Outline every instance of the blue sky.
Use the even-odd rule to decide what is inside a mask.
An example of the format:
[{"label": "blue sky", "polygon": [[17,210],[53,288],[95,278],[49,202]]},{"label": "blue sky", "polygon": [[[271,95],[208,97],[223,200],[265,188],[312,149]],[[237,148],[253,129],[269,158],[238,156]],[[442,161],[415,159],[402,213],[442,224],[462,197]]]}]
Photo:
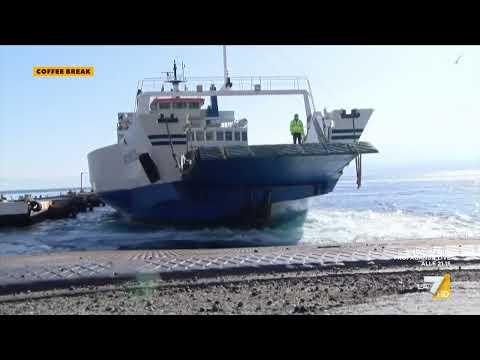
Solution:
[{"label": "blue sky", "polygon": [[[394,176],[400,173],[426,171],[480,169],[480,46],[228,46],[230,76],[267,75],[300,75],[309,77],[317,109],[373,107],[375,111],[362,138],[371,142],[380,150],[380,154],[365,157],[364,173],[381,173]],[[187,65],[186,74],[193,76],[219,76],[223,74],[221,46],[0,46],[0,189],[65,186],[79,185],[79,171],[88,171],[87,152],[116,142],[116,112],[132,111],[137,81],[145,77],[160,76],[161,72],[170,70],[174,59]],[[251,144],[291,142],[288,127],[292,114],[303,112],[302,98],[293,97],[219,99],[223,110],[235,110],[238,116],[249,118],[249,140]],[[32,66],[72,65],[95,66],[95,76],[91,78],[32,77]],[[458,64],[453,63],[459,55],[464,55]]]}]

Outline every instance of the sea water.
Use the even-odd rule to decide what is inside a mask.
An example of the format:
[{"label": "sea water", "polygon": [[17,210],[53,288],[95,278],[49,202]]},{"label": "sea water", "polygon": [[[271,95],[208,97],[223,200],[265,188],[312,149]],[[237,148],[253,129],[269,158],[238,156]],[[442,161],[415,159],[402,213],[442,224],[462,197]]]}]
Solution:
[{"label": "sea water", "polygon": [[[355,179],[347,177],[341,179],[332,193],[309,199],[309,211],[283,220],[263,229],[216,227],[184,228],[135,224],[129,222],[108,206],[96,208],[91,212],[81,213],[74,219],[49,220],[23,228],[0,228],[0,255],[45,253],[59,251],[150,248],[188,248],[301,244],[311,244],[321,246],[366,242],[399,241],[414,239],[463,238],[480,239],[480,171],[463,173],[441,173],[436,175],[411,178],[365,178],[360,189],[356,188]],[[44,189],[36,191],[2,192],[9,198],[28,193],[35,195],[54,195],[67,190]]]}]

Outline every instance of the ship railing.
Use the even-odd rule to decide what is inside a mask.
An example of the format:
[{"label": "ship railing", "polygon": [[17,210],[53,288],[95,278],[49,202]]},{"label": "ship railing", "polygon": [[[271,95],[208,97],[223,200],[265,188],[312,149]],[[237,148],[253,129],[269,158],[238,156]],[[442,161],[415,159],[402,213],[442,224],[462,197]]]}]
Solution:
[{"label": "ship railing", "polygon": [[[231,89],[236,90],[305,90],[309,91],[310,89],[308,78],[300,76],[245,76],[243,77],[230,77],[230,81],[232,85]],[[206,91],[210,90],[213,84],[216,90],[220,90],[224,85],[225,81],[223,77],[208,77],[188,77],[179,86],[180,91],[197,91],[200,85],[202,91]],[[170,79],[166,77],[158,78],[146,78],[138,82],[137,88],[143,91],[159,91],[163,88],[166,93],[172,91],[172,85],[168,82]]]}]

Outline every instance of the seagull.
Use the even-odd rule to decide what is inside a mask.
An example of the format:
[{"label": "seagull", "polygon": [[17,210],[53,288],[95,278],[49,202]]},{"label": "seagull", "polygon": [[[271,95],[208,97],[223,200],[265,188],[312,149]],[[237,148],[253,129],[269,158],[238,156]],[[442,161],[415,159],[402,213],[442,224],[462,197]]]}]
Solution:
[{"label": "seagull", "polygon": [[460,59],[464,56],[462,55],[460,55],[456,60],[454,63],[454,64],[458,64]]}]

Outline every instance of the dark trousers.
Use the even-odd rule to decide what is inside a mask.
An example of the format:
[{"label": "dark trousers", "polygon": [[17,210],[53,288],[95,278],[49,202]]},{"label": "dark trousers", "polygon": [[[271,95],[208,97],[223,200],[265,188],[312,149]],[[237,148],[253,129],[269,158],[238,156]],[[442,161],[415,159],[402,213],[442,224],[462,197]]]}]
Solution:
[{"label": "dark trousers", "polygon": [[292,134],[293,138],[293,143],[296,144],[297,144],[298,141],[298,144],[301,144],[301,140],[302,136],[300,133],[294,133],[296,134]]}]

